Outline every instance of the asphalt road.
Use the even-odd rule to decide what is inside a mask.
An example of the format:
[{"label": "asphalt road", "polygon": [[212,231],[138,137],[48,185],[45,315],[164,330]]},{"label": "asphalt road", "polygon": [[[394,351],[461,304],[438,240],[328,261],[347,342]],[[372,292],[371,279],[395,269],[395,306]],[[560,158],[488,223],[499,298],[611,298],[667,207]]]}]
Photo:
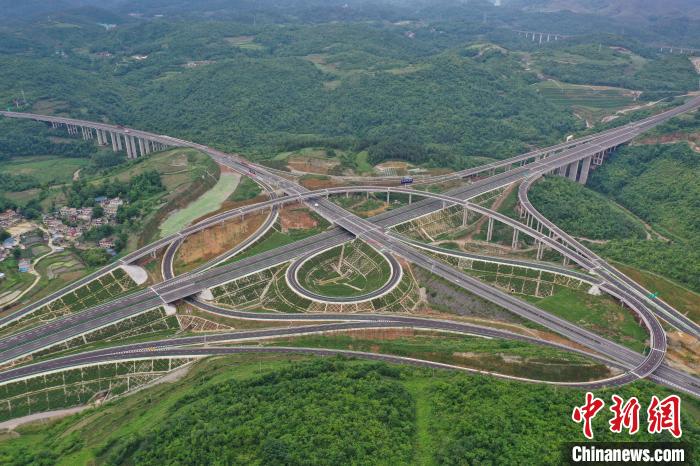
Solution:
[{"label": "asphalt road", "polygon": [[[397,243],[371,222],[363,221],[344,211],[330,202],[320,199],[315,203],[322,214],[355,235],[393,253],[409,258],[455,284],[466,288],[518,313],[513,307],[520,307],[522,303],[509,302],[510,295],[501,296],[483,288],[483,284],[472,282],[470,277],[460,273],[419,253],[402,243]],[[561,152],[558,156],[537,161],[493,176],[471,191],[487,192],[532,174],[544,172],[589,156],[605,148],[624,143],[643,131],[669,118],[698,105],[700,99],[694,99],[689,104],[665,113],[631,125],[590,143]],[[519,309],[533,320],[543,322],[551,328],[587,346],[598,351],[609,354],[628,365],[637,364],[627,375],[632,378],[647,376],[658,368],[663,357],[663,351],[657,348],[661,341],[665,350],[665,335],[651,334],[653,350],[642,362],[635,361],[622,349],[566,322],[558,322],[550,316],[536,309]],[[24,344],[24,350],[33,343],[46,346],[56,339],[84,328],[93,329],[110,319],[100,314],[99,307],[23,333],[25,337],[37,339]],[[193,294],[205,287],[229,276],[251,273],[261,269],[248,268],[241,262],[237,264],[243,271],[215,271],[214,276],[207,275],[210,271],[188,277],[176,278],[151,291],[166,301]],[[281,188],[291,195],[303,194],[305,189],[261,167],[255,165],[256,175]],[[193,147],[204,151],[215,157],[229,157],[221,152],[199,145],[163,136],[167,144]],[[9,353],[21,351],[22,343],[9,349],[5,338],[0,343],[0,353],[4,359]],[[117,306],[132,306],[138,308],[150,305],[149,296],[142,296],[143,302],[118,303]],[[640,305],[634,296],[627,296],[626,284],[622,281],[620,285],[625,295],[621,297],[632,306]],[[268,257],[259,259],[254,266],[265,268],[281,259]],[[413,210],[414,214],[423,209],[430,211],[435,206],[428,202],[408,208],[403,211]],[[401,212],[375,218],[376,222],[401,220]],[[342,238],[332,232],[326,235],[324,247]],[[173,238],[151,247],[158,248],[175,240]],[[251,167],[246,162],[235,162],[244,167]],[[139,132],[134,131],[131,135],[139,137]],[[152,140],[149,133],[142,134]],[[113,302],[103,306],[108,309]],[[453,193],[457,198],[461,193]],[[181,237],[185,232],[175,235]]]}]

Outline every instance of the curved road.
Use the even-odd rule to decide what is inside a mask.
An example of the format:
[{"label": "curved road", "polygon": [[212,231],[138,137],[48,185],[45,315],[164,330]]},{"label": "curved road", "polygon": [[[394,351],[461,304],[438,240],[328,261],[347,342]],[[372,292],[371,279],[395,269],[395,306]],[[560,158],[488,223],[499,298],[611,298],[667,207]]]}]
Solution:
[{"label": "curved road", "polygon": [[285,274],[285,279],[288,286],[296,293],[304,298],[323,303],[342,304],[362,303],[385,295],[392,291],[402,279],[403,275],[402,267],[393,255],[385,253],[377,249],[375,249],[388,263],[390,267],[390,275],[388,281],[379,288],[368,293],[361,295],[350,297],[337,297],[327,296],[312,292],[306,288],[299,282],[298,273],[300,269],[307,261],[320,254],[332,248],[328,248],[323,250],[313,251],[300,257],[292,262]]}]

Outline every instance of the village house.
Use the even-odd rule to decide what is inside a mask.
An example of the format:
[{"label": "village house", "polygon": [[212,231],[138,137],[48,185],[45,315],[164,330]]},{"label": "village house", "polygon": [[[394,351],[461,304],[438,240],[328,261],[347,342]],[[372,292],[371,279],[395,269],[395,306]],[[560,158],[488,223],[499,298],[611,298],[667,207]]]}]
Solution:
[{"label": "village house", "polygon": [[9,228],[15,225],[20,222],[22,218],[20,214],[11,209],[9,209],[3,212],[0,212],[0,228]]},{"label": "village house", "polygon": [[114,240],[110,238],[104,238],[99,241],[99,247],[103,249],[110,249],[114,248],[115,244],[114,245]]},{"label": "village house", "polygon": [[125,202],[118,197],[111,199],[107,199],[100,203],[103,209],[106,216],[111,218],[116,217],[119,207],[123,205]]}]

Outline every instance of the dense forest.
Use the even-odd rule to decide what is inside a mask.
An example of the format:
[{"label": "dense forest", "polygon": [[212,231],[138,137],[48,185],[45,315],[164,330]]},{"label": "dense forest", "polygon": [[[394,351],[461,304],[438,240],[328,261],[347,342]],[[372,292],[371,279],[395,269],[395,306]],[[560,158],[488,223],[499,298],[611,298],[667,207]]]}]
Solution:
[{"label": "dense forest", "polygon": [[563,177],[552,176],[545,178],[536,184],[530,192],[529,197],[534,206],[546,217],[554,222],[565,231],[570,234],[594,240],[644,238],[645,232],[643,225],[603,196]]},{"label": "dense forest", "polygon": [[653,145],[624,147],[590,177],[590,187],[614,199],[648,222],[663,228],[678,239],[700,239],[700,216],[696,215],[700,201],[700,186],[697,182],[700,171],[700,157],[684,143],[669,145]]},{"label": "dense forest", "polygon": [[[609,34],[617,23],[601,18],[588,20],[601,24],[597,35],[578,33],[567,40],[539,45],[517,34],[516,29],[539,26],[548,16],[575,30],[576,14],[520,14],[478,3],[470,9],[447,2],[430,5],[422,1],[412,9],[370,3],[342,8],[302,0],[273,10],[241,2],[240,8],[228,8],[215,1],[211,6],[219,20],[203,19],[183,4],[176,14],[171,2],[150,2],[136,9],[146,16],[119,16],[121,10],[107,11],[90,8],[12,23],[0,31],[7,40],[0,43],[0,101],[5,106],[111,121],[207,143],[262,160],[298,147],[324,147],[353,152],[368,151],[371,164],[390,159],[450,168],[470,166],[472,157],[502,158],[552,143],[586,127],[571,112],[543,96],[533,84],[549,77],[576,83],[616,85],[639,91],[643,100],[669,97],[698,87],[695,72],[686,57],[660,55],[639,30],[625,37]],[[148,17],[167,10],[172,16]],[[111,23],[117,26],[108,30],[97,23]]]},{"label": "dense forest", "polygon": [[[615,200],[652,225],[665,239],[654,241],[615,241],[598,247],[601,253],[616,260],[664,275],[681,283],[696,291],[700,291],[700,250],[696,246],[700,238],[700,217],[697,213],[700,205],[700,186],[697,181],[700,176],[700,158],[685,142],[671,145],[648,145],[625,147],[620,150],[598,170],[593,173],[589,181],[591,187]],[[698,117],[688,118],[689,123],[672,123],[665,129],[672,131],[677,128],[690,126]]]},{"label": "dense forest", "polygon": [[[548,177],[534,186],[530,193],[530,199],[535,207],[569,233],[595,240],[607,240],[593,245],[593,249],[610,259],[663,275],[696,291],[700,291],[700,250],[695,246],[700,239],[700,217],[696,214],[700,203],[700,185],[696,182],[700,174],[700,157],[685,143],[667,145],[658,144],[625,146],[610,156],[602,166],[591,172],[587,188],[559,177]],[[670,122],[652,133],[651,137],[690,130],[697,128],[698,114]],[[613,204],[611,199],[650,225],[656,232],[651,240],[647,239],[643,225],[628,213]]]}]

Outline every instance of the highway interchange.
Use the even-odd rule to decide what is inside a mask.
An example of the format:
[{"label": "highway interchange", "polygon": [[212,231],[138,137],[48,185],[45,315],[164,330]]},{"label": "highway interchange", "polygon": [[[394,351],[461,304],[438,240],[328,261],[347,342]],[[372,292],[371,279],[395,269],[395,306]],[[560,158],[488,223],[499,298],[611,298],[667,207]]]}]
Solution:
[{"label": "highway interchange", "polygon": [[[390,186],[376,186],[377,179],[354,177],[345,181],[364,185],[310,191],[281,173],[205,146],[165,136],[132,130],[132,134],[143,135],[171,146],[192,147],[207,153],[217,162],[244,174],[253,175],[271,196],[268,201],[222,213],[131,253],[113,264],[0,320],[0,326],[5,326],[101,275],[160,250],[165,250],[162,266],[164,282],[121,298],[4,338],[0,339],[0,363],[6,363],[168,303],[184,299],[206,311],[243,319],[320,322],[309,326],[265,330],[260,334],[231,334],[173,339],[113,348],[36,363],[0,372],[0,384],[34,375],[104,361],[159,358],[189,355],[193,357],[228,352],[267,351],[337,354],[343,351],[293,348],[225,348],[208,346],[215,343],[245,341],[360,328],[414,328],[529,341],[552,346],[549,342],[491,328],[456,322],[399,315],[355,314],[263,314],[231,310],[202,301],[198,296],[200,292],[277,265],[292,262],[287,282],[299,293],[318,300],[324,297],[309,296],[302,286],[297,290],[294,271],[309,257],[356,238],[363,240],[382,253],[392,265],[391,280],[366,300],[389,291],[400,279],[399,257],[529,320],[540,324],[582,346],[589,357],[622,370],[619,375],[605,380],[573,383],[569,385],[593,388],[627,383],[640,378],[646,378],[700,397],[700,380],[665,365],[666,335],[659,318],[697,338],[700,334],[698,326],[664,302],[647,298],[648,292],[605,262],[537,212],[527,198],[527,190],[540,176],[628,142],[643,132],[677,115],[699,107],[700,97],[674,109],[624,126],[488,165],[442,176],[417,179],[416,185],[468,179],[470,184],[440,194],[396,186],[393,178],[382,178],[380,182]],[[637,314],[650,333],[649,351],[643,355],[603,338],[484,283],[425,253],[445,254],[437,248],[419,244],[390,232],[389,228],[450,206],[457,206],[506,224],[570,259],[589,273],[578,272],[537,261],[520,261],[522,265],[586,279],[622,301]],[[178,247],[188,235],[240,216],[259,211],[269,211],[267,219],[254,235],[230,251],[191,272],[176,276],[172,264]],[[302,202],[336,226],[329,231],[225,265],[213,267],[254,243],[274,224],[281,205]],[[326,198],[331,195],[358,192],[386,192],[408,194],[424,199],[368,219],[359,218]],[[538,222],[536,229],[469,201],[480,195],[522,181],[518,193],[520,204],[526,211],[530,222]],[[56,117],[0,112],[8,117],[103,128],[113,131],[124,129],[116,126]],[[454,368],[428,361],[402,360],[394,356],[345,352],[349,355],[444,368]],[[472,257],[508,263],[507,259],[478,256]]]}]

